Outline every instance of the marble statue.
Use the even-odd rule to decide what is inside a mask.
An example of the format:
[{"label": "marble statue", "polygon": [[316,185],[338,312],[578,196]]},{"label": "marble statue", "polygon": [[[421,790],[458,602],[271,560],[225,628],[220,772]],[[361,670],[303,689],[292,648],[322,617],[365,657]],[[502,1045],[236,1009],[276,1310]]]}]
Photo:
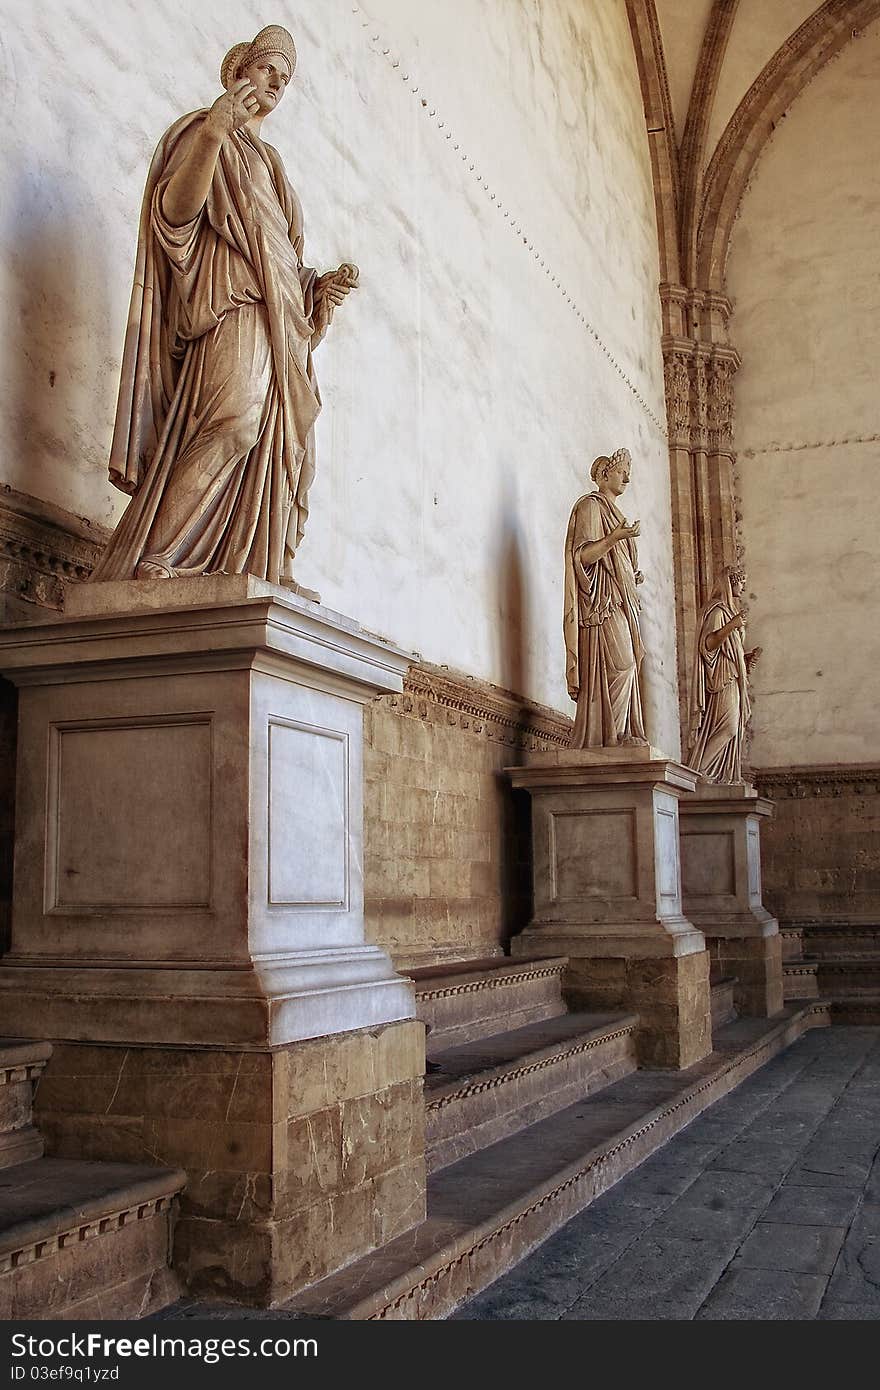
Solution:
[{"label": "marble statue", "polygon": [[628,523],[616,504],[630,480],[631,460],[628,450],[620,449],[610,456],[599,456],[592,465],[591,476],[598,490],[581,497],[573,507],[566,537],[564,621],[568,691],[577,704],[571,747],[584,748],[646,744],[640,685],[640,669],[643,656],[637,587],[644,579],[638,567],[636,539],[640,533],[640,522]]},{"label": "marble statue", "polygon": [[744,619],[739,606],[739,599],[744,590],[746,577],[742,570],[727,566],[722,572],[700,616],[696,650],[690,727],[689,764],[713,783],[741,784],[744,737],[751,710],[748,683],[749,668],[761,653],[760,647],[746,653],[744,645]]},{"label": "marble statue", "polygon": [[312,357],[341,302],[357,281],[357,268],[344,264],[322,276],[303,264],[303,212],[276,150],[262,140],[262,123],[279,105],[296,69],[296,49],[288,30],[274,24],[229,51],[219,73],[225,92],[208,108],[183,116],[161,137],[147,177],[110,465],[110,480],[133,497],[92,577],[101,580],[249,573],[307,594],[293,579],[292,564],[308,516],[308,491],[315,472],[313,427],[321,405]]}]

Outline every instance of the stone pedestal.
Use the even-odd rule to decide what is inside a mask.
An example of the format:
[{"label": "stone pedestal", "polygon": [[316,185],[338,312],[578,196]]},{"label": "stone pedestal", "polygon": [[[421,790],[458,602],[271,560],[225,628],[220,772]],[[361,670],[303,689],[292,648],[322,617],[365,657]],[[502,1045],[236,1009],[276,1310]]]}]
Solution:
[{"label": "stone pedestal", "polygon": [[364,941],[362,876],[362,705],[383,691],[401,690],[407,656],[339,615],[246,575],[72,587],[64,619],[0,634],[0,668],[20,689],[12,947],[0,964],[0,1014],[5,1034],[49,1039],[57,1044],[37,1104],[56,1153],[180,1164],[190,1173],[177,1234],[177,1260],[195,1288],[271,1303],[422,1219],[425,1210],[422,1105],[423,1040],[410,983],[396,974],[386,953]]},{"label": "stone pedestal", "polygon": [[760,849],[760,821],[773,813],[773,802],[759,796],[750,784],[718,785],[703,783],[689,796],[683,798],[680,809],[683,903],[689,918],[704,932],[713,962],[720,973],[737,979],[734,996],[739,1013],[759,1017],[771,1017],[783,1009],[783,986],[781,941],[776,920],[762,904]]},{"label": "stone pedestal", "polygon": [[528,928],[511,943],[514,954],[522,956],[568,956],[565,992],[573,1004],[591,1008],[627,1008],[640,1012],[639,1055],[642,1065],[684,1068],[698,1061],[711,1050],[709,959],[704,938],[682,911],[678,807],[679,797],[695,788],[697,774],[647,746],[612,749],[566,750],[528,754],[526,766],[508,769],[513,785],[526,788],[531,795],[535,914]]}]

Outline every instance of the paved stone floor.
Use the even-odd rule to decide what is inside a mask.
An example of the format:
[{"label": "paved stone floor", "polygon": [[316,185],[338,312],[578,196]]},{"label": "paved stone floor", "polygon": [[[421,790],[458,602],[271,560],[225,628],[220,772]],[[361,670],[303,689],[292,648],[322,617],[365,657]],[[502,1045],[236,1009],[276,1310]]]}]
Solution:
[{"label": "paved stone floor", "polygon": [[464,1320],[783,1319],[880,1319],[880,1027],[836,1027],[812,1031],[717,1104],[511,1271],[452,1315]]}]

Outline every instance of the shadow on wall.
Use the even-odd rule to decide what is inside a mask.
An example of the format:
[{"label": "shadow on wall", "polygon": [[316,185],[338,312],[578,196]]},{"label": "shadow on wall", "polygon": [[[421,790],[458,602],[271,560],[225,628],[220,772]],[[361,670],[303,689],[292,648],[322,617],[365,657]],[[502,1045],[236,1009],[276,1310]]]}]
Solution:
[{"label": "shadow on wall", "polygon": [[[520,523],[516,510],[516,479],[507,479],[500,513],[501,521],[497,542],[497,610],[499,618],[500,667],[503,687],[515,695],[526,695],[530,685],[525,568]],[[527,792],[512,789],[506,773],[499,772],[500,835],[500,871],[503,943],[506,949],[510,939],[526,926],[532,915],[531,802]],[[506,761],[508,765],[520,765],[525,751],[516,745],[510,748]],[[524,703],[517,711],[519,724],[528,726],[529,709]]]},{"label": "shadow on wall", "polygon": [[75,171],[68,167],[44,171],[39,181],[23,168],[16,183],[17,193],[6,210],[9,224],[17,230],[11,258],[11,301],[6,331],[10,389],[3,407],[7,417],[3,434],[16,442],[15,454],[4,461],[5,479],[20,491],[75,511],[82,510],[82,475],[93,475],[97,482],[105,478],[107,440],[94,433],[108,393],[115,395],[117,380],[106,340],[112,315],[98,218],[91,235],[83,220],[93,192],[77,182]]}]

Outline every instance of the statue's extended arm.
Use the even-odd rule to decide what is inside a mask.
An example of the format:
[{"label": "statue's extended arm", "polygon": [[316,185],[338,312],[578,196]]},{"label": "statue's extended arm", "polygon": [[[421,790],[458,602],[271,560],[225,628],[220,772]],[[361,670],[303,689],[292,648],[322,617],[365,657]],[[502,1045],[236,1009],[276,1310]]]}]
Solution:
[{"label": "statue's extended arm", "polygon": [[729,635],[738,630],[744,629],[745,621],[741,614],[737,614],[734,618],[725,623],[722,627],[711,633],[705,639],[705,646],[710,653],[715,652]]},{"label": "statue's extended arm", "polygon": [[242,78],[216,100],[199,129],[185,157],[170,179],[162,196],[162,213],[172,226],[179,227],[191,222],[206,204],[222,143],[235,130],[242,128],[260,108],[249,79]]},{"label": "statue's extended arm", "polygon": [[619,525],[608,535],[598,540],[585,542],[575,547],[575,556],[583,566],[594,564],[613,549],[615,545],[626,539],[638,537],[640,533],[640,522],[637,521],[630,525]]}]

